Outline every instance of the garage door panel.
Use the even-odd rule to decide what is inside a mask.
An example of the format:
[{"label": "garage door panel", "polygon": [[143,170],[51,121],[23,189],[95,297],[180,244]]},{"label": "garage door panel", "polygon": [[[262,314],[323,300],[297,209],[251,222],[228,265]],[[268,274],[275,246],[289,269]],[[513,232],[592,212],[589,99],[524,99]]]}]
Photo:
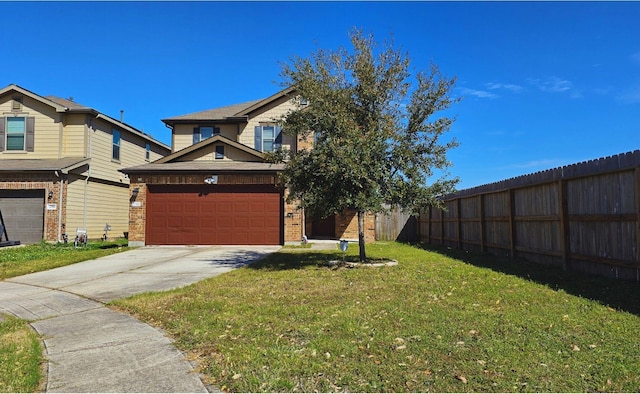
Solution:
[{"label": "garage door panel", "polygon": [[44,190],[40,189],[36,190],[5,190],[0,190],[0,207],[8,236],[10,241],[19,241],[23,244],[29,244],[36,243],[43,239],[44,229]]},{"label": "garage door panel", "polygon": [[251,185],[233,186],[181,185],[149,185],[147,197],[147,218],[146,243],[150,245],[157,244],[280,244],[282,237],[282,202],[281,193],[272,189],[265,193],[265,187]]}]

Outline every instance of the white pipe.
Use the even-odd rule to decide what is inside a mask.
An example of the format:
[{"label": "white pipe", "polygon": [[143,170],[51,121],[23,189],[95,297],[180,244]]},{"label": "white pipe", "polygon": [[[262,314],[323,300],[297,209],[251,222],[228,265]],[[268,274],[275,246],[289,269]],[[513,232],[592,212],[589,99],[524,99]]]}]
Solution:
[{"label": "white pipe", "polygon": [[62,225],[62,214],[63,200],[64,182],[62,176],[62,174],[59,174],[56,170],[55,174],[58,176],[59,180],[59,193],[58,216],[58,232],[57,236],[58,238],[58,242],[63,242],[61,235],[62,235],[61,229]]},{"label": "white pipe", "polygon": [[[86,232],[87,230],[87,236],[88,238],[87,219],[87,197],[88,183],[91,173],[92,167],[90,162],[89,167],[85,180],[84,189],[84,196],[83,219],[83,227]],[[92,159],[92,134],[93,128],[91,124],[88,128],[89,138],[89,158]]]}]

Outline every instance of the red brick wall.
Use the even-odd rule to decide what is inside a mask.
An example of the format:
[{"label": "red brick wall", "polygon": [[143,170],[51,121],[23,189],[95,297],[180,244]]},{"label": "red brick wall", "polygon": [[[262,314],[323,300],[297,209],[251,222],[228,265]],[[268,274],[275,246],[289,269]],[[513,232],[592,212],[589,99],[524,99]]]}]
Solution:
[{"label": "red brick wall", "polygon": [[[336,237],[343,239],[358,239],[358,225],[357,210],[345,210],[341,213],[336,215]],[[375,215],[371,213],[367,213],[364,220],[365,228],[364,230],[365,234],[365,243],[371,243],[375,242]]]},{"label": "red brick wall", "polygon": [[284,239],[285,243],[296,243],[301,242],[302,238],[305,233],[303,223],[303,210],[298,208],[298,202],[287,203],[286,198],[288,195],[288,189],[285,193],[284,213],[285,217],[284,222]]},{"label": "red brick wall", "polygon": [[[129,207],[129,227],[128,242],[134,245],[139,244],[143,245],[145,241],[146,211],[146,197],[147,189],[145,183],[137,183],[131,182],[129,189],[130,202]],[[133,199],[134,189],[138,189],[136,198]]]}]

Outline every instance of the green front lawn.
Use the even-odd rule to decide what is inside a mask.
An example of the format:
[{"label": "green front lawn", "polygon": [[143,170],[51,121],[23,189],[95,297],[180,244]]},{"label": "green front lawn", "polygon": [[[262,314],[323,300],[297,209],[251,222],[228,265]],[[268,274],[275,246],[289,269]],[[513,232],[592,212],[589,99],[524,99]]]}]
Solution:
[{"label": "green front lawn", "polygon": [[42,347],[38,336],[26,322],[13,317],[0,315],[0,392],[34,392],[38,390],[42,377],[42,371],[40,365],[42,361]]},{"label": "green front lawn", "polygon": [[[640,295],[638,283],[615,282],[565,273],[552,269],[463,254],[453,256],[397,243],[380,243],[366,248],[372,258],[394,258],[400,265],[378,268],[330,268],[324,264],[331,259],[342,259],[339,251],[284,249],[253,265],[171,292],[142,295],[113,303],[143,320],[163,328],[176,339],[176,345],[197,360],[208,383],[233,392],[326,392],[341,391],[364,392],[462,392],[479,391],[502,392],[561,392],[614,391],[637,392],[640,388],[640,317],[637,306]],[[349,255],[355,255],[358,248],[350,248]]]},{"label": "green front lawn", "polygon": [[43,271],[55,268],[101,257],[127,250],[127,240],[122,239],[110,242],[91,242],[85,247],[75,248],[72,242],[68,244],[52,244],[44,242],[32,245],[0,248],[0,280],[35,272]]}]

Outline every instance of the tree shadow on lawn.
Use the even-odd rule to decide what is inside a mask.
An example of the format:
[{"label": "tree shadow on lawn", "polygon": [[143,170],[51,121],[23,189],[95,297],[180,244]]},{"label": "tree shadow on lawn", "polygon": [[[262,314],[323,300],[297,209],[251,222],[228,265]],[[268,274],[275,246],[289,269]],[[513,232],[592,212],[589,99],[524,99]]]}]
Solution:
[{"label": "tree shadow on lawn", "polygon": [[486,268],[509,275],[513,275],[547,286],[555,290],[563,290],[569,294],[593,300],[609,307],[624,311],[640,316],[640,286],[637,282],[611,279],[575,271],[565,271],[558,267],[534,263],[521,260],[512,260],[508,258],[469,252],[434,245],[418,244],[417,247],[451,257],[472,265]]},{"label": "tree shadow on lawn", "polygon": [[312,252],[307,249],[302,249],[298,250],[284,251],[274,253],[247,266],[247,268],[259,270],[271,270],[269,271],[301,269],[310,266],[329,266],[329,261],[336,260],[342,260],[342,256],[341,252]]}]

